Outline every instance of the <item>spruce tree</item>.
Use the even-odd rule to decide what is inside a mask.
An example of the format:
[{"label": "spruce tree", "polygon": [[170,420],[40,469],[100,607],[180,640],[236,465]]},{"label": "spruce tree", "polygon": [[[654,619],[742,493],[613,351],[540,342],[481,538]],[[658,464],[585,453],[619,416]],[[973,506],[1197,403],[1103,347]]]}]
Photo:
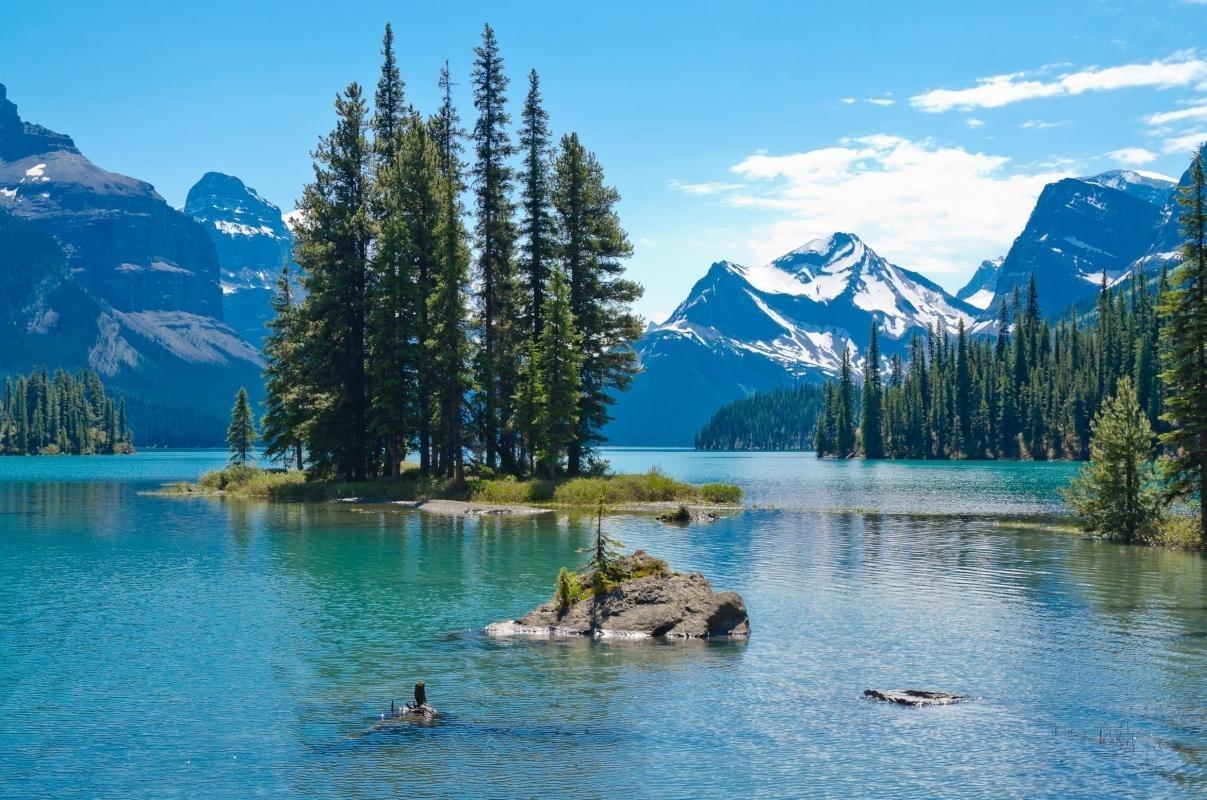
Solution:
[{"label": "spruce tree", "polygon": [[246,389],[242,387],[237,392],[226,437],[230,454],[230,463],[244,466],[249,463],[256,438],[256,429],[253,414]]},{"label": "spruce tree", "polygon": [[440,474],[453,479],[456,487],[464,487],[465,477],[464,467],[466,399],[471,383],[468,365],[470,358],[466,295],[469,265],[467,235],[461,219],[462,208],[459,198],[463,185],[461,154],[463,133],[451,94],[452,84],[447,61],[440,72],[441,109],[430,123],[435,144],[440,176],[435,270],[427,303],[429,325],[425,348],[428,352],[434,406],[433,413],[434,450],[439,462],[436,466]]},{"label": "spruce tree", "polygon": [[557,255],[570,283],[571,308],[582,342],[583,356],[577,430],[569,449],[567,470],[572,475],[580,474],[591,460],[593,447],[602,440],[602,428],[610,419],[608,409],[616,392],[627,389],[639,367],[632,345],[641,334],[640,320],[630,307],[641,295],[641,286],[623,277],[623,260],[631,255],[632,248],[616,214],[619,193],[605,183],[601,165],[573,133],[562,138],[554,169],[553,201]]},{"label": "spruce tree", "polygon": [[1168,455],[1164,465],[1168,491],[1173,497],[1198,496],[1202,542],[1207,547],[1207,184],[1204,161],[1207,148],[1205,144],[1198,147],[1190,167],[1190,184],[1179,189],[1177,200],[1182,209],[1179,220],[1185,239],[1180,253],[1181,261],[1170,277],[1170,289],[1162,295],[1160,310],[1164,318],[1161,334],[1162,379],[1166,387],[1164,419],[1171,427],[1161,438]]},{"label": "spruce tree", "polygon": [[844,348],[836,399],[835,428],[835,454],[842,459],[851,455],[855,447],[854,392],[853,372],[849,348]]},{"label": "spruce tree", "polygon": [[554,268],[551,273],[547,292],[543,300],[545,323],[530,355],[531,400],[535,410],[532,422],[534,433],[533,449],[538,463],[547,477],[554,478],[578,428],[581,365],[583,361],[581,341],[572,312],[569,282],[560,268]]},{"label": "spruce tree", "polygon": [[517,365],[519,353],[512,351],[514,332],[510,330],[517,318],[517,289],[513,275],[512,252],[515,235],[512,219],[513,211],[509,197],[513,173],[507,161],[513,150],[507,131],[510,117],[506,107],[507,78],[493,29],[485,25],[481,43],[476,49],[473,73],[474,103],[478,116],[473,132],[475,161],[473,169],[477,244],[477,277],[480,288],[478,329],[479,347],[476,372],[481,397],[478,410],[485,465],[493,469],[498,465],[500,453],[506,461],[511,456],[507,430],[511,393],[515,386],[513,371]]},{"label": "spruce tree", "polygon": [[551,146],[548,114],[543,108],[537,71],[531,70],[529,77],[529,89],[522,112],[519,140],[523,161],[521,173],[521,205],[523,212],[521,230],[524,237],[524,281],[526,292],[526,318],[529,337],[534,341],[540,336],[542,325],[543,296],[549,261],[552,255],[552,236],[550,154]]},{"label": "spruce tree", "polygon": [[264,345],[265,368],[264,373],[266,393],[264,414],[261,421],[265,458],[282,460],[287,468],[292,465],[303,469],[302,447],[305,439],[308,413],[303,357],[304,336],[303,319],[293,301],[293,289],[289,268],[286,264],[278,278],[272,301],[273,317],[268,323],[269,332]]},{"label": "spruce tree", "polygon": [[870,459],[881,459],[885,456],[882,432],[882,415],[883,389],[880,370],[880,356],[877,323],[873,320],[865,359],[860,428],[864,457]]},{"label": "spruce tree", "polygon": [[313,468],[320,474],[331,473],[345,480],[364,480],[369,469],[367,356],[365,340],[368,311],[372,217],[370,206],[371,163],[369,142],[366,137],[366,108],[360,85],[353,83],[335,101],[337,124],[331,134],[322,137],[314,154],[314,181],[305,187],[300,207],[305,223],[296,230],[296,257],[304,271],[307,299],[302,310],[308,330],[304,354],[306,391],[319,399],[308,428],[308,449]]},{"label": "spruce tree", "polygon": [[1145,414],[1139,406],[1130,377],[1124,376],[1119,380],[1116,394],[1106,401],[1093,423],[1091,438],[1091,460],[1062,494],[1078,513],[1080,524],[1088,530],[1131,542],[1151,532],[1160,515],[1160,499],[1151,458],[1154,436]]}]

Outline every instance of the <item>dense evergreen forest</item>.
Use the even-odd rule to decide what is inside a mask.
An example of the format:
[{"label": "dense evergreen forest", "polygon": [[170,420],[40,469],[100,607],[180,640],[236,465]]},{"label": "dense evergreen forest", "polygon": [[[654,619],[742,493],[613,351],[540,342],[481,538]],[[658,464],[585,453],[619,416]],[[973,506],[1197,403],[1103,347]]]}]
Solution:
[{"label": "dense evergreen forest", "polygon": [[111,454],[133,452],[133,442],[127,421],[125,400],[116,401],[107,394],[97,373],[88,369],[72,375],[61,370],[52,374],[41,368],[31,374],[5,378],[0,416],[0,453],[14,455],[43,454]]},{"label": "dense evergreen forest", "polygon": [[747,397],[732,401],[722,406],[695,435],[695,448],[703,450],[807,450],[813,448],[816,423],[825,395],[822,387],[814,384],[801,384],[797,386],[755,393]]},{"label": "dense evergreen forest", "polygon": [[[994,332],[988,336],[970,336],[962,326],[954,337],[933,329],[910,339],[907,356],[881,360],[875,326],[863,362],[863,374],[858,386],[849,356],[838,379],[824,385],[823,415],[816,428],[814,446],[820,456],[861,455],[868,458],[969,459],[1083,459],[1089,456],[1090,424],[1104,400],[1112,396],[1121,377],[1130,375],[1141,405],[1154,428],[1160,431],[1163,395],[1159,374],[1158,343],[1162,321],[1146,275],[1138,274],[1114,290],[1102,286],[1096,311],[1087,317],[1062,320],[1054,325],[1041,318],[1034,282],[1002,304]],[[1161,273],[1157,292],[1169,291],[1168,275]]]},{"label": "dense evergreen forest", "polygon": [[[263,430],[267,454],[320,476],[354,480],[399,474],[404,458],[416,457],[423,472],[462,481],[467,467],[515,474],[576,475],[593,469],[611,394],[628,386],[638,366],[631,344],[640,334],[639,320],[630,308],[641,287],[623,277],[623,261],[632,251],[615,210],[620,195],[605,182],[601,165],[573,132],[554,142],[536,71],[529,73],[517,131],[512,130],[507,93],[510,84],[493,30],[485,26],[471,75],[476,120],[467,133],[452,99],[453,80],[446,63],[439,77],[441,106],[427,118],[408,102],[387,25],[382,48],[383,64],[371,107],[361,87],[353,82],[335,101],[337,125],[314,152],[314,181],[304,189],[295,253],[306,292],[300,302],[291,295],[289,275],[281,275],[266,353],[267,396]],[[472,215],[461,204],[465,192],[472,194]]]}]

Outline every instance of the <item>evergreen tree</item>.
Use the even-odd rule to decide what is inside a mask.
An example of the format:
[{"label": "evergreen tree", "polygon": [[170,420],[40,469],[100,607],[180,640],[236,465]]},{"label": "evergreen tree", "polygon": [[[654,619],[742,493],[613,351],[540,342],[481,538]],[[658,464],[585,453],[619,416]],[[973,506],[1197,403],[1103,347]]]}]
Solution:
[{"label": "evergreen tree", "polygon": [[862,390],[861,420],[860,427],[864,457],[870,459],[882,459],[885,455],[882,434],[882,417],[883,389],[880,370],[880,356],[877,325],[873,319],[864,368],[864,378]]},{"label": "evergreen tree", "polygon": [[230,463],[241,465],[247,465],[251,459],[251,453],[254,448],[256,433],[254,418],[246,389],[241,387],[237,392],[226,437],[230,453]]},{"label": "evergreen tree", "polygon": [[856,442],[855,433],[854,394],[853,372],[849,348],[844,348],[839,381],[836,393],[835,443],[836,455],[843,458],[848,456],[854,451]]},{"label": "evergreen tree", "polygon": [[374,147],[381,158],[388,158],[392,150],[396,147],[403,128],[407,111],[405,100],[405,85],[397,65],[394,47],[394,37],[391,25],[386,23],[383,36],[381,53],[383,61],[374,99],[374,112],[372,123],[374,138]]},{"label": "evergreen tree", "polygon": [[581,366],[583,359],[580,338],[571,309],[569,284],[562,270],[555,268],[551,274],[547,292],[543,300],[545,324],[528,360],[531,382],[530,394],[535,413],[532,421],[534,455],[548,478],[554,477],[577,431],[578,423]]},{"label": "evergreen tree", "polygon": [[507,132],[510,116],[506,108],[506,91],[508,82],[493,29],[485,25],[480,46],[476,47],[473,73],[474,101],[478,116],[473,133],[475,163],[473,168],[478,255],[477,276],[480,285],[477,381],[481,395],[478,411],[485,465],[495,469],[501,455],[505,462],[513,460],[513,440],[508,429],[511,397],[515,384],[514,373],[520,353],[514,350],[518,292],[513,272],[512,255],[515,234],[509,197],[513,174],[507,158],[514,152]]},{"label": "evergreen tree", "polygon": [[1087,529],[1131,542],[1149,532],[1160,516],[1160,496],[1151,459],[1154,435],[1145,414],[1139,406],[1130,377],[1124,376],[1119,380],[1116,394],[1107,401],[1092,423],[1091,460],[1063,494],[1079,515],[1081,524]]},{"label": "evergreen tree", "polygon": [[297,229],[296,255],[303,270],[308,297],[303,307],[308,330],[304,354],[306,390],[314,396],[314,413],[309,423],[307,445],[313,468],[320,474],[332,473],[344,480],[363,480],[368,473],[370,457],[368,436],[369,408],[365,339],[368,311],[372,217],[369,206],[371,174],[370,150],[366,135],[366,110],[360,85],[353,83],[335,101],[338,122],[332,133],[322,138],[314,155],[314,181],[305,187],[300,207],[305,223]]},{"label": "evergreen tree", "polygon": [[278,278],[272,302],[273,318],[268,322],[269,334],[265,339],[264,352],[266,365],[264,372],[266,390],[265,411],[261,422],[265,458],[283,460],[287,468],[292,464],[298,469],[303,469],[302,443],[306,438],[306,428],[309,409],[306,403],[307,396],[302,359],[305,334],[304,319],[295,306],[289,268],[286,264]]},{"label": "evergreen tree", "polygon": [[440,208],[437,224],[437,256],[432,288],[427,304],[429,331],[425,346],[429,354],[432,385],[434,446],[439,474],[452,478],[459,488],[465,481],[464,467],[466,400],[471,381],[467,365],[470,359],[466,295],[468,279],[469,252],[459,196],[463,188],[460,121],[451,97],[452,82],[446,62],[440,73],[441,109],[430,124],[435,142],[440,176],[439,189]]},{"label": "evergreen tree", "polygon": [[529,77],[529,89],[521,115],[522,125],[519,135],[523,164],[520,175],[522,190],[521,204],[523,211],[522,225],[526,298],[526,313],[528,334],[533,341],[540,337],[542,325],[543,296],[549,262],[553,254],[552,239],[550,156],[551,145],[548,114],[543,108],[537,71],[531,70]]},{"label": "evergreen tree", "polygon": [[1179,219],[1185,239],[1181,252],[1181,262],[1170,277],[1170,288],[1161,299],[1161,312],[1165,319],[1161,332],[1162,378],[1167,390],[1163,419],[1172,427],[1160,437],[1168,452],[1164,470],[1171,496],[1199,496],[1201,541],[1207,547],[1207,183],[1204,164],[1207,148],[1205,144],[1198,147],[1190,168],[1190,184],[1179,189],[1178,202],[1183,208]]},{"label": "evergreen tree", "polygon": [[620,195],[604,181],[603,171],[593,154],[586,150],[575,133],[562,138],[554,169],[553,204],[558,258],[570,282],[571,309],[582,342],[583,356],[577,430],[568,452],[568,470],[571,475],[580,474],[591,459],[593,447],[602,440],[601,431],[610,418],[607,410],[615,393],[627,389],[639,367],[631,345],[641,334],[640,320],[630,306],[642,295],[639,284],[623,278],[623,262],[633,251],[615,210]]}]

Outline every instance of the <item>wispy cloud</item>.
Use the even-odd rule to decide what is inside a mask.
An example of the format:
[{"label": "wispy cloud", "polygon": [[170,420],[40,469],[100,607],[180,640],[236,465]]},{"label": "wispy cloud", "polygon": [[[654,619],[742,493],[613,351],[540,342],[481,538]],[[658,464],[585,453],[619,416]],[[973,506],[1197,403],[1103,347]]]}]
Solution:
[{"label": "wispy cloud", "polygon": [[1192,53],[1178,53],[1167,59],[1102,68],[1090,67],[1061,75],[1054,79],[1042,79],[1034,73],[1018,72],[982,78],[974,86],[960,89],[934,89],[912,97],[908,100],[913,108],[932,113],[980,108],[996,108],[1022,101],[1050,97],[1078,95],[1088,92],[1108,91],[1136,87],[1169,88],[1207,83],[1207,61]]},{"label": "wispy cloud", "polygon": [[1055,121],[1035,120],[1028,120],[1021,123],[1020,127],[1027,129],[1045,129],[1061,127],[1065,127],[1073,124],[1068,120]]},{"label": "wispy cloud", "polygon": [[985,120],[973,117],[969,117],[964,120],[964,124],[968,127],[973,129],[981,127],[985,124]]},{"label": "wispy cloud", "polygon": [[1161,145],[1164,154],[1189,154],[1202,143],[1207,142],[1207,130],[1197,130],[1168,137],[1163,140]]},{"label": "wispy cloud", "polygon": [[1202,105],[1196,105],[1191,107],[1153,114],[1146,117],[1144,121],[1150,126],[1162,126],[1181,122],[1203,120],[1207,120],[1207,102]]},{"label": "wispy cloud", "polygon": [[838,230],[855,231],[886,257],[909,267],[936,274],[963,274],[985,257],[1004,253],[1025,222],[1042,186],[1069,173],[1062,171],[1026,171],[1011,169],[1008,157],[974,152],[933,142],[883,134],[840,140],[835,146],[782,155],[753,154],[729,170],[742,179],[742,188],[722,192],[717,198],[726,205],[766,210],[779,218],[756,230],[749,245],[758,258],[769,260],[811,239]]},{"label": "wispy cloud", "polygon": [[1119,149],[1105,153],[1106,157],[1122,166],[1141,166],[1152,162],[1157,159],[1157,155],[1151,151],[1141,147],[1128,147]]},{"label": "wispy cloud", "polygon": [[853,105],[857,103],[862,103],[885,107],[894,105],[896,101],[888,97],[861,98],[849,97],[839,98],[839,102],[848,105]]},{"label": "wispy cloud", "polygon": [[667,184],[672,188],[693,196],[703,196],[714,195],[741,189],[745,185],[737,183],[715,182],[687,183],[671,179]]}]

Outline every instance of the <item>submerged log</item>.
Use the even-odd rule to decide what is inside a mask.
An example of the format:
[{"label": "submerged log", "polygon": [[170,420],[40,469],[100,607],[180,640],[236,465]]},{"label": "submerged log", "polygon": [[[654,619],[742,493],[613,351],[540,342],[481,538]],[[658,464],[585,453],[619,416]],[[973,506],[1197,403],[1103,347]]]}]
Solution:
[{"label": "submerged log", "polygon": [[901,690],[886,690],[866,689],[863,694],[867,698],[879,701],[917,707],[954,704],[966,699],[966,695],[952,693],[911,689]]}]

